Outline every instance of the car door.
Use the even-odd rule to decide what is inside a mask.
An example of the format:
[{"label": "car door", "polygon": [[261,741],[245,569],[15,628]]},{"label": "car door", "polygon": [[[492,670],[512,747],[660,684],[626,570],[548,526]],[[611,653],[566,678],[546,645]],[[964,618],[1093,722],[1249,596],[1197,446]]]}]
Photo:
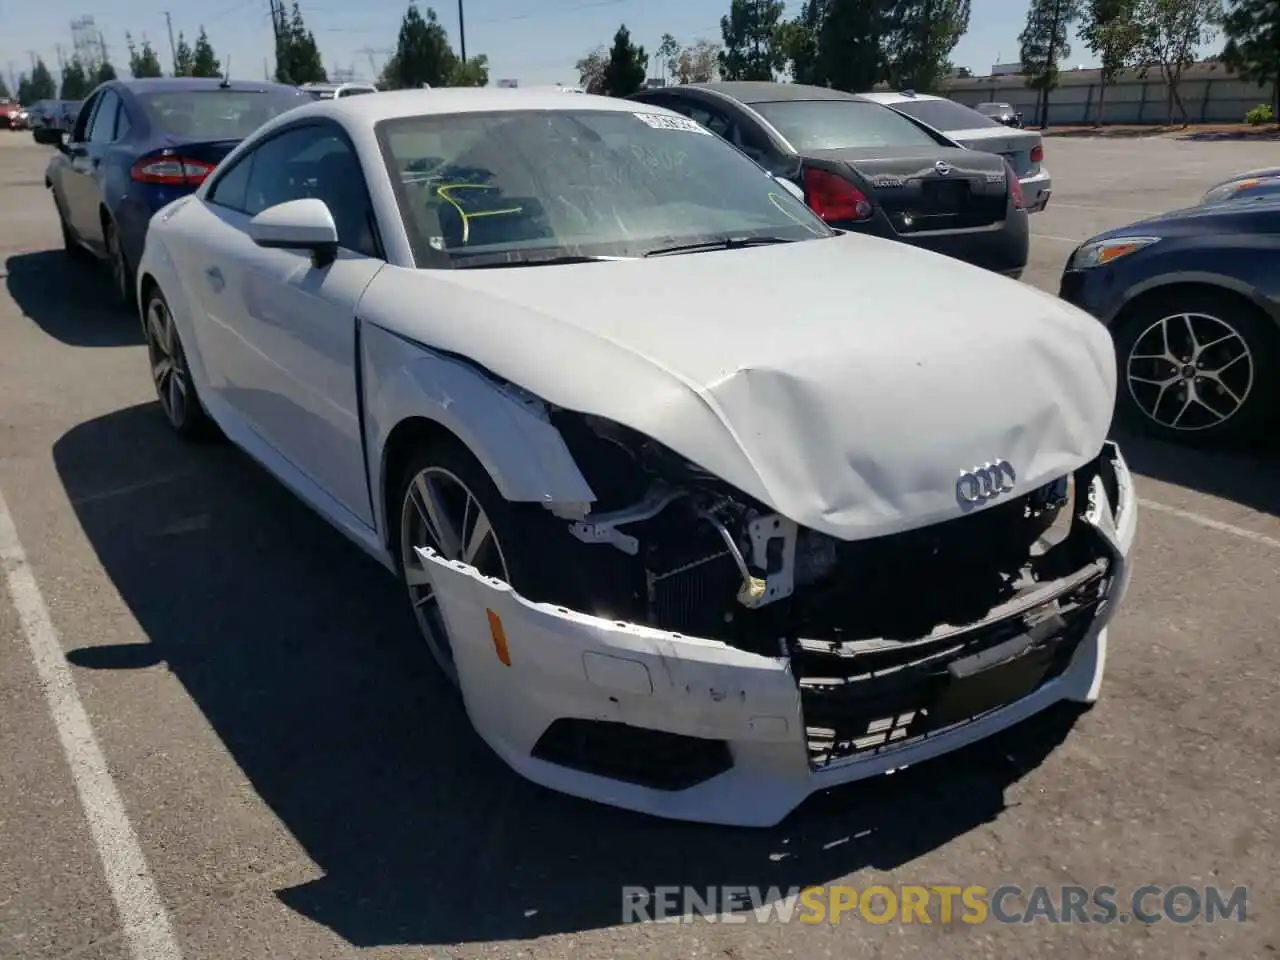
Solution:
[{"label": "car door", "polygon": [[[222,395],[277,452],[367,526],[373,524],[358,412],[354,307],[375,274],[385,265],[363,171],[353,147],[339,126],[325,120],[290,127],[262,143],[209,189],[219,228],[195,247],[204,256],[190,260],[191,284],[199,288],[222,378]],[[340,250],[334,263],[317,268],[306,251],[258,248],[247,235],[248,220],[266,208],[304,197],[318,197],[328,205],[338,228]]]},{"label": "car door", "polygon": [[68,222],[83,241],[92,244],[101,238],[101,227],[98,221],[98,200],[96,180],[93,175],[95,167],[91,157],[89,140],[98,109],[108,91],[104,91],[85,102],[72,128],[66,147],[68,162],[64,168],[62,188]]}]

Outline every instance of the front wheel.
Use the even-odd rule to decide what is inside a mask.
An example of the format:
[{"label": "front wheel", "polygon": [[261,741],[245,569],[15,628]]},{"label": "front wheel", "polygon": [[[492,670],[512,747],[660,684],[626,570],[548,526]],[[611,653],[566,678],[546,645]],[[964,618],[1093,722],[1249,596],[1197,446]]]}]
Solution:
[{"label": "front wheel", "polygon": [[1183,444],[1203,445],[1257,438],[1276,415],[1280,364],[1280,330],[1252,304],[1230,291],[1198,291],[1171,292],[1142,304],[1125,320],[1115,336],[1119,371],[1118,416],[1151,436]]}]

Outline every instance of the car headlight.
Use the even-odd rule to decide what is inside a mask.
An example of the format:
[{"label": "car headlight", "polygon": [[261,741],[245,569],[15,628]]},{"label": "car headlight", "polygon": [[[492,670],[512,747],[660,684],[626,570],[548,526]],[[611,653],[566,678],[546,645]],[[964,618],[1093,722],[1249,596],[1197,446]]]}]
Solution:
[{"label": "car headlight", "polygon": [[1070,269],[1089,269],[1109,263],[1156,243],[1161,238],[1153,237],[1120,237],[1084,244],[1073,254],[1070,264]]}]

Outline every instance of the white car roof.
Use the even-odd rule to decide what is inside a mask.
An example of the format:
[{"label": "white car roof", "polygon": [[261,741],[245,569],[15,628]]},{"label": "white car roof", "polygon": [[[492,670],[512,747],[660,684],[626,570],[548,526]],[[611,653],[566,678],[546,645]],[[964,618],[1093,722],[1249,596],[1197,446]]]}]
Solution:
[{"label": "white car roof", "polygon": [[314,102],[297,108],[280,117],[296,118],[305,113],[312,116],[331,116],[348,126],[361,125],[369,127],[384,120],[421,115],[518,110],[599,110],[617,112],[638,112],[676,115],[671,111],[654,105],[583,93],[568,98],[560,88],[527,89],[459,87],[424,90],[401,90],[385,92],[376,97],[363,97]]}]

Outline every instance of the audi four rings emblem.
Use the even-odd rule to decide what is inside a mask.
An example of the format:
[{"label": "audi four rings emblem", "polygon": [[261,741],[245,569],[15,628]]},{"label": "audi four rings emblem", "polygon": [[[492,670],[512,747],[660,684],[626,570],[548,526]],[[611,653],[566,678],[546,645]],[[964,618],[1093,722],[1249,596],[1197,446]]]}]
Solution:
[{"label": "audi four rings emblem", "polygon": [[939,175],[945,176],[949,174],[952,169],[951,165],[944,161],[939,160],[935,164],[935,169]]},{"label": "audi four rings emblem", "polygon": [[1007,460],[999,459],[993,462],[988,462],[961,473],[956,484],[956,494],[959,501],[966,504],[974,504],[993,499],[1014,489],[1017,477],[1013,467]]}]

